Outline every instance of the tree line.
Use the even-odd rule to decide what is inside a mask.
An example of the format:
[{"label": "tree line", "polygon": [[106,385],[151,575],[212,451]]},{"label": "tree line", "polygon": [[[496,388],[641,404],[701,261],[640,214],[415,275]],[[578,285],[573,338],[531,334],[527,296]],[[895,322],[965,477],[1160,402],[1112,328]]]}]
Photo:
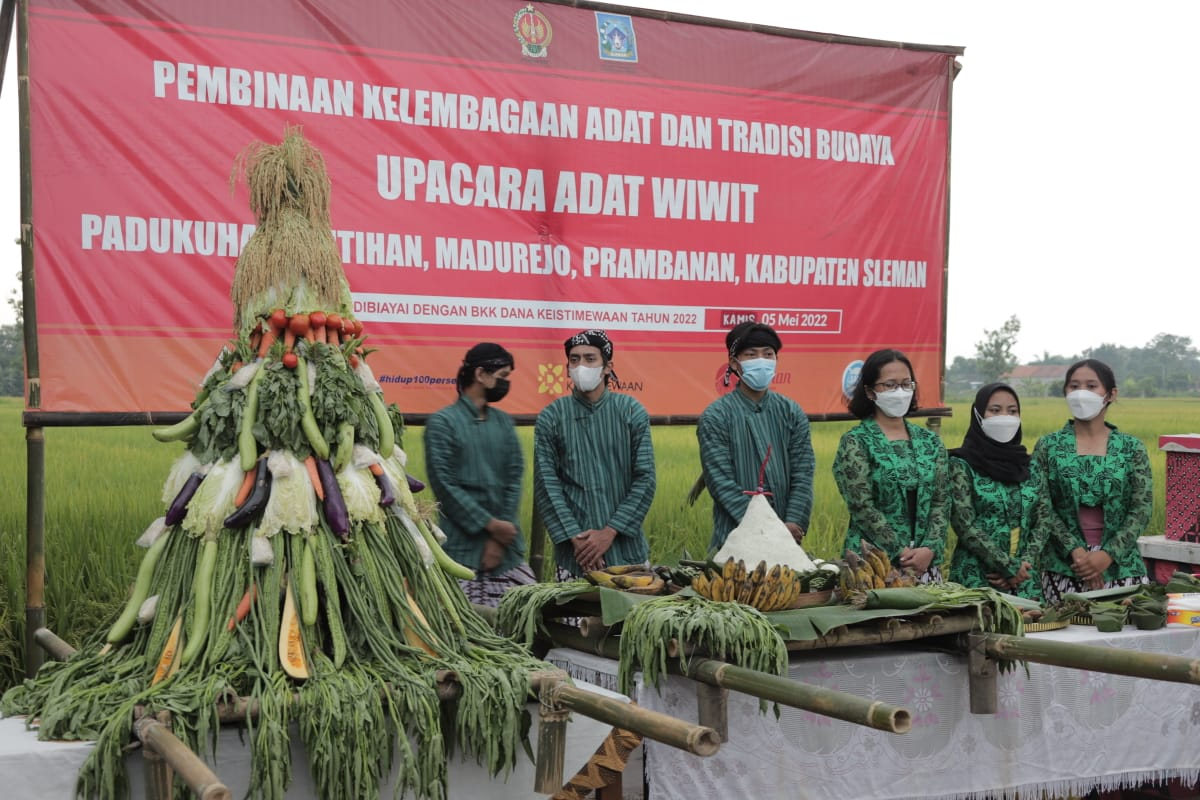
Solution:
[{"label": "tree line", "polygon": [[[1121,393],[1128,397],[1147,397],[1190,394],[1200,391],[1200,353],[1187,336],[1159,333],[1142,347],[1128,347],[1112,343],[1103,343],[1076,354],[1058,354],[1045,351],[1027,366],[1060,366],[1065,367],[1082,358],[1096,358],[1112,367],[1118,379]],[[984,338],[977,343],[974,358],[958,356],[946,368],[946,390],[948,395],[965,394],[986,383],[1010,378],[1019,363],[1014,351],[1021,325],[1018,317],[1013,315],[995,330],[984,330]],[[1012,380],[1026,391],[1042,389],[1049,395],[1061,394],[1061,378],[1029,377]]]}]

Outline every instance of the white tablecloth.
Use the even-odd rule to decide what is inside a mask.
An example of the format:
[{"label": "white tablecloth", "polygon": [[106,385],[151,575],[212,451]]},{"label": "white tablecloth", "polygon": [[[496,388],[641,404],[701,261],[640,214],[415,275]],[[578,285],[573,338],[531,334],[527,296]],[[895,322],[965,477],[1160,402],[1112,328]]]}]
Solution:
[{"label": "white tablecloth", "polygon": [[[912,711],[912,730],[905,734],[889,734],[783,706],[779,722],[771,712],[760,715],[756,698],[730,692],[729,739],[715,756],[702,759],[647,740],[645,758],[649,800],[725,800],[729,798],[910,798],[959,800],[1051,794],[1081,796],[1094,788],[1113,789],[1176,776],[1194,784],[1200,776],[1200,687],[1032,664],[1027,678],[1022,668],[999,677],[999,712],[994,715],[970,715],[965,656],[899,648],[852,648],[794,654],[789,675],[797,680],[899,705]],[[1091,627],[1074,627],[1030,636],[1088,644],[1200,657],[1200,630],[1186,629],[1101,634]],[[695,683],[675,676],[665,681],[660,692],[643,685],[639,677],[635,694],[639,705],[688,720],[697,719]],[[600,685],[616,680],[616,662],[572,650],[555,649],[545,659]]]},{"label": "white tablecloth", "polygon": [[[39,742],[35,732],[26,731],[24,718],[0,718],[0,798],[7,800],[73,800],[77,771],[93,745],[89,742]],[[448,778],[448,799],[453,800],[520,800],[548,796],[534,792],[535,765],[522,753],[515,768],[506,779],[492,778],[471,757],[462,757],[450,767]],[[246,741],[239,741],[237,729],[222,728],[216,761],[210,765],[236,798],[244,797],[249,783],[250,753]],[[569,723],[563,769],[565,781],[570,779],[588,760],[610,732],[612,727],[574,713]],[[292,743],[293,782],[286,797],[301,800],[316,797],[305,754],[297,736]],[[126,757],[133,798],[144,798],[143,761],[139,752]],[[629,698],[576,680],[576,686],[627,702]],[[537,704],[530,704],[530,713],[535,717],[530,739],[536,750],[538,729]],[[631,783],[641,795],[641,758],[632,766],[638,776]],[[392,798],[391,782],[381,790],[381,798]]]}]

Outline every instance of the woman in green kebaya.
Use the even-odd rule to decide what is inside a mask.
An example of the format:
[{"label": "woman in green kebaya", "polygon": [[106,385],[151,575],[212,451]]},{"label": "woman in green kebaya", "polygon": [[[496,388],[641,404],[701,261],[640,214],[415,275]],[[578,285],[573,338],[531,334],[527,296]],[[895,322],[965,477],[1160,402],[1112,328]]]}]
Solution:
[{"label": "woman in green kebaya", "polygon": [[862,421],[842,436],[833,466],[834,478],[849,510],[850,519],[844,548],[859,554],[863,538],[886,552],[893,565],[902,570],[911,570],[923,582],[941,581],[939,566],[945,551],[947,527],[947,454],[937,434],[904,419],[917,408],[916,388],[911,361],[900,351],[887,349],[874,352],[865,361],[847,408]]},{"label": "woman in green kebaya", "polygon": [[1031,599],[1041,599],[1040,585],[1033,571],[1033,520],[1044,486],[1035,470],[1031,469],[1031,457],[1022,442],[1019,396],[1010,385],[995,382],[982,387],[976,395],[967,432],[961,446],[949,451],[951,522],[957,538],[949,579],[967,587],[990,587]]},{"label": "woman in green kebaya", "polygon": [[1140,440],[1117,429],[1104,418],[1117,395],[1116,379],[1111,368],[1096,359],[1084,359],[1070,366],[1062,388],[1073,418],[1057,431],[1041,437],[1034,449],[1034,468],[1045,474],[1049,510],[1038,517],[1037,534],[1042,550],[1040,569],[1045,600],[1056,604],[1062,594],[1149,582],[1136,540],[1143,533],[1151,517],[1153,497],[1152,480],[1148,455]]}]

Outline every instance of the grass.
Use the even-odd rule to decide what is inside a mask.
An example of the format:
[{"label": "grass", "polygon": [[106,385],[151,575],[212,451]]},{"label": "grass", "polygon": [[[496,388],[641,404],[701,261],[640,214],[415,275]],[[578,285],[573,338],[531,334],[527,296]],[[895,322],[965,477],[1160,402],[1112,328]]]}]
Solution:
[{"label": "grass", "polygon": [[[45,430],[47,613],[48,626],[73,645],[105,628],[122,602],[143,552],[132,545],[150,521],[163,513],[162,482],[182,446],[157,444],[144,426],[125,428],[61,428]],[[20,400],[0,397],[0,467],[0,693],[23,673],[26,466]],[[685,499],[699,472],[698,450],[693,427],[659,427],[653,431],[658,473],[658,492],[645,524],[654,563],[673,563],[685,550],[697,557],[706,551],[711,529],[711,499],[704,493],[693,507]],[[1164,454],[1156,448],[1159,434],[1180,433],[1200,416],[1200,398],[1122,400],[1109,414],[1110,421],[1144,441],[1149,451],[1155,479],[1155,509],[1148,533],[1163,531]],[[813,441],[817,464],[813,513],[805,548],[817,557],[832,558],[839,555],[848,517],[830,472],[839,437],[854,423],[814,423]],[[1039,436],[1061,427],[1068,415],[1062,399],[1037,398],[1024,401],[1024,440],[1030,447]],[[954,416],[941,421],[943,439],[951,448],[961,442],[970,405],[957,402]],[[425,475],[420,429],[413,428],[403,437],[413,474]],[[531,480],[527,466],[522,514],[527,528],[531,515]],[[532,427],[518,429],[528,464],[532,464]]]}]

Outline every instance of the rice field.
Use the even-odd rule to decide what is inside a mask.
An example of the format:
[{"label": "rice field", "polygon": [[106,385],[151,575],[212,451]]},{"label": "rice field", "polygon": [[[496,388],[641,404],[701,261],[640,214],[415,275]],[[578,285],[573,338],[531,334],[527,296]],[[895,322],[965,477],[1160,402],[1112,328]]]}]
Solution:
[{"label": "rice field", "polygon": [[[152,439],[148,428],[46,428],[46,598],[48,626],[73,645],[103,629],[123,600],[142,552],[132,544],[149,522],[163,513],[162,482],[183,446],[159,444]],[[0,693],[23,672],[26,466],[20,400],[0,397],[0,529]],[[654,563],[673,563],[686,552],[696,558],[706,552],[710,531],[711,502],[706,493],[691,507],[685,500],[699,472],[698,450],[693,427],[659,427],[653,430],[659,486],[646,523]],[[1161,532],[1164,524],[1163,491],[1165,456],[1157,447],[1158,434],[1200,431],[1200,398],[1156,398],[1119,401],[1109,414],[1109,421],[1143,440],[1149,451],[1155,479],[1155,512],[1148,533]],[[832,480],[831,467],[839,437],[853,422],[813,424],[813,443],[817,461],[813,514],[805,547],[814,555],[831,559],[839,554],[848,514]],[[1064,401],[1053,397],[1024,400],[1024,442],[1031,447],[1039,436],[1061,426],[1068,417]],[[970,404],[954,403],[955,415],[941,420],[943,440],[951,447],[961,443]],[[409,428],[403,439],[413,475],[424,476],[424,456],[419,428]],[[531,480],[527,467],[522,517],[526,530],[532,515]],[[518,429],[528,464],[532,463],[532,427]]]}]

